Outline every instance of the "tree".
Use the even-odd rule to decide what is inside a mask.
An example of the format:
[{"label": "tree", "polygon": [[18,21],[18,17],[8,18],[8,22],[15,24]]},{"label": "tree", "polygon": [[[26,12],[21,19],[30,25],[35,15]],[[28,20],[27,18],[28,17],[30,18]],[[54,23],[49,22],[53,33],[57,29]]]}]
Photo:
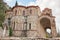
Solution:
[{"label": "tree", "polygon": [[0,3],[0,27],[2,27],[2,23],[4,22],[5,18],[5,12],[7,9],[4,2],[2,1],[4,0],[1,0]]}]

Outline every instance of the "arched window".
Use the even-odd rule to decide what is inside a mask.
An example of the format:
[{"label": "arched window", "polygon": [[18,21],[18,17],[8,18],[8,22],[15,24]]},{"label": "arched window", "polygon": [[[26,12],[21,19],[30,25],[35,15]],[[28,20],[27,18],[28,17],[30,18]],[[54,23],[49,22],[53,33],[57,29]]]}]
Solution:
[{"label": "arched window", "polygon": [[13,31],[15,28],[15,21],[14,24]]},{"label": "arched window", "polygon": [[25,11],[23,9],[23,16],[25,16]]},{"label": "arched window", "polygon": [[23,30],[27,30],[27,22],[24,22],[23,26]]},{"label": "arched window", "polygon": [[47,12],[46,15],[50,16],[49,12],[48,14]]},{"label": "arched window", "polygon": [[32,10],[30,8],[30,14],[32,14]]},{"label": "arched window", "polygon": [[8,20],[11,20],[11,18],[8,18]]},{"label": "arched window", "polygon": [[17,10],[15,10],[15,17],[17,14]]},{"label": "arched window", "polygon": [[29,30],[31,30],[31,23],[29,23]]},{"label": "arched window", "polygon": [[11,22],[11,18],[8,18],[8,24],[10,27]]}]

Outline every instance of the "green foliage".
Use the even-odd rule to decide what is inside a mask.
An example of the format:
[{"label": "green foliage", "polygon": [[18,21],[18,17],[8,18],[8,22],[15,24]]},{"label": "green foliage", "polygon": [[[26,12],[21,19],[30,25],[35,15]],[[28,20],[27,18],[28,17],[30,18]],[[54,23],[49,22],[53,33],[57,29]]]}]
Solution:
[{"label": "green foliage", "polygon": [[46,36],[47,39],[49,37],[47,33]]},{"label": "green foliage", "polygon": [[9,27],[9,36],[12,36],[12,33],[13,31],[11,27]]},{"label": "green foliage", "polygon": [[7,9],[3,1],[1,0],[0,3],[0,26],[1,28],[3,21],[4,23],[5,17],[5,12]]},{"label": "green foliage", "polygon": [[52,38],[52,36],[51,35],[47,33],[46,36],[46,38]]}]

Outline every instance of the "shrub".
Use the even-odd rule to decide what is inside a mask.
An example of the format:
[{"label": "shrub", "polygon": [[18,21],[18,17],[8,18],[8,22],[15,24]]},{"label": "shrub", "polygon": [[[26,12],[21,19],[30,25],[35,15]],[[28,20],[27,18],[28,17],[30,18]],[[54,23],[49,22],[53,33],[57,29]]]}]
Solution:
[{"label": "shrub", "polygon": [[12,36],[12,33],[13,31],[11,27],[9,27],[9,36]]}]

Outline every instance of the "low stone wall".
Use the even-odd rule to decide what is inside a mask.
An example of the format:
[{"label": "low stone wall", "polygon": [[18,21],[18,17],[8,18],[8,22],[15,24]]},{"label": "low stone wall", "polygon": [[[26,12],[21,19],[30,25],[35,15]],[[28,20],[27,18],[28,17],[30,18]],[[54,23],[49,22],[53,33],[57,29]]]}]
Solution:
[{"label": "low stone wall", "polygon": [[39,38],[27,37],[2,37],[4,38],[0,38],[0,40],[60,40],[60,38]]}]

